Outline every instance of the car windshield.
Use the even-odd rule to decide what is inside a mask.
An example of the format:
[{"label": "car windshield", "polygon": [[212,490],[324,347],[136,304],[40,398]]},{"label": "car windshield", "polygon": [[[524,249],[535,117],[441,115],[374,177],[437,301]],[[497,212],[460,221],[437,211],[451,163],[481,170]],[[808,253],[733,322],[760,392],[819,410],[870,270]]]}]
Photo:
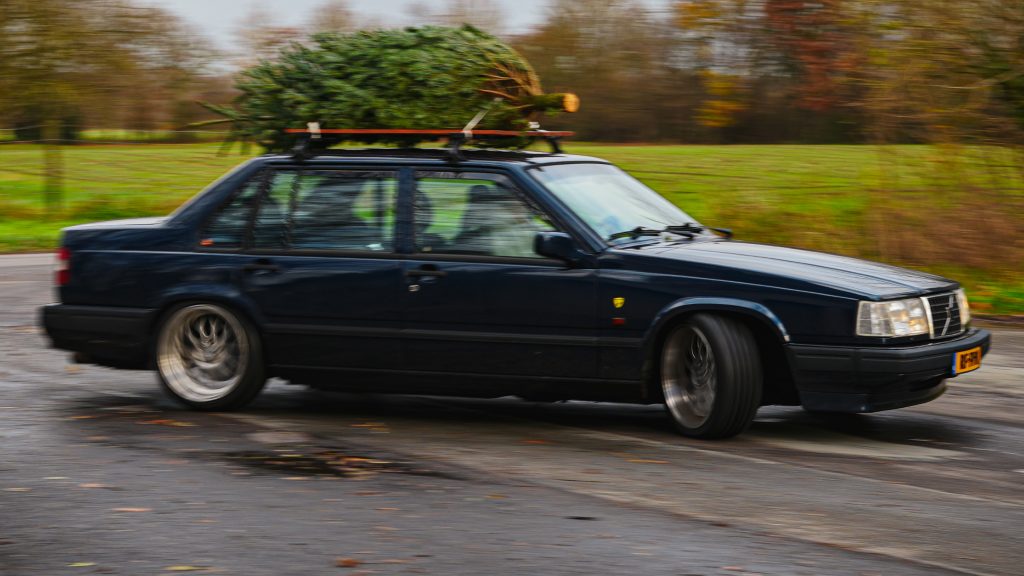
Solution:
[{"label": "car windshield", "polygon": [[[544,166],[530,171],[536,179],[542,183],[559,199],[609,244],[618,244],[628,242],[645,235],[641,231],[659,231],[671,226],[681,226],[691,223],[696,227],[696,221],[673,204],[625,172],[611,165],[592,163],[576,163]],[[636,234],[623,234],[634,230]]]}]

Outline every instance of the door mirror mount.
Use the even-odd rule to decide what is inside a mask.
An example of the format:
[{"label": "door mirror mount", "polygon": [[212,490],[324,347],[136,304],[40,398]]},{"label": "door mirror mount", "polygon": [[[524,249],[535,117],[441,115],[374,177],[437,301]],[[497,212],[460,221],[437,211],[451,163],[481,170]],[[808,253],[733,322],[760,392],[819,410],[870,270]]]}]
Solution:
[{"label": "door mirror mount", "polygon": [[564,261],[571,266],[579,265],[585,255],[580,251],[572,237],[565,233],[561,232],[538,232],[534,238],[534,250],[537,254],[545,257]]}]

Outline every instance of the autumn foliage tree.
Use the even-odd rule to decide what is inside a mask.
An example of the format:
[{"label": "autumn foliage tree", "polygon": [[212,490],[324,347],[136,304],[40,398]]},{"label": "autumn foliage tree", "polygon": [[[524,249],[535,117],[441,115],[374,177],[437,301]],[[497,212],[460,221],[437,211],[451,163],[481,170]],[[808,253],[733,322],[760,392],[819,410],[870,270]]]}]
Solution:
[{"label": "autumn foliage tree", "polygon": [[179,105],[190,101],[189,94],[198,87],[198,80],[210,55],[208,47],[181,22],[161,9],[106,0],[5,0],[0,16],[0,114],[5,120],[28,128],[55,121],[65,125],[64,137],[74,137],[75,128],[86,124],[148,128],[160,122],[186,121],[192,107]]}]

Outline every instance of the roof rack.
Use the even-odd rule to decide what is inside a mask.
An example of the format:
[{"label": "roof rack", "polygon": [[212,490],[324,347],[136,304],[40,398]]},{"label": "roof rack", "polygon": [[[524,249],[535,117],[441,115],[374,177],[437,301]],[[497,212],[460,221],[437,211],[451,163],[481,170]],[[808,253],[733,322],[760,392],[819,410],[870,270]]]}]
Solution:
[{"label": "roof rack", "polygon": [[294,128],[286,129],[285,133],[301,135],[292,150],[293,156],[297,159],[308,159],[314,157],[320,152],[335,144],[342,142],[353,136],[434,136],[447,138],[449,159],[454,162],[461,161],[464,157],[461,152],[462,146],[471,141],[478,140],[517,138],[528,138],[528,143],[543,138],[551,147],[552,153],[563,153],[559,142],[562,138],[574,136],[575,132],[536,130],[521,131],[509,130],[462,130],[440,129],[322,129],[315,123],[310,123],[306,129]]}]

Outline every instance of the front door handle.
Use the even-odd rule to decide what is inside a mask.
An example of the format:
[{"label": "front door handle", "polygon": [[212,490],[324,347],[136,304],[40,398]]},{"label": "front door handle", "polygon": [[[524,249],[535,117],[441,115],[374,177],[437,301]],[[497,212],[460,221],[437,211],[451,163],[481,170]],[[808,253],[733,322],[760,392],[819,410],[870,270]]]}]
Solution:
[{"label": "front door handle", "polygon": [[411,278],[418,277],[443,277],[447,275],[446,271],[431,269],[417,269],[413,270],[407,270],[405,273],[406,276]]}]

